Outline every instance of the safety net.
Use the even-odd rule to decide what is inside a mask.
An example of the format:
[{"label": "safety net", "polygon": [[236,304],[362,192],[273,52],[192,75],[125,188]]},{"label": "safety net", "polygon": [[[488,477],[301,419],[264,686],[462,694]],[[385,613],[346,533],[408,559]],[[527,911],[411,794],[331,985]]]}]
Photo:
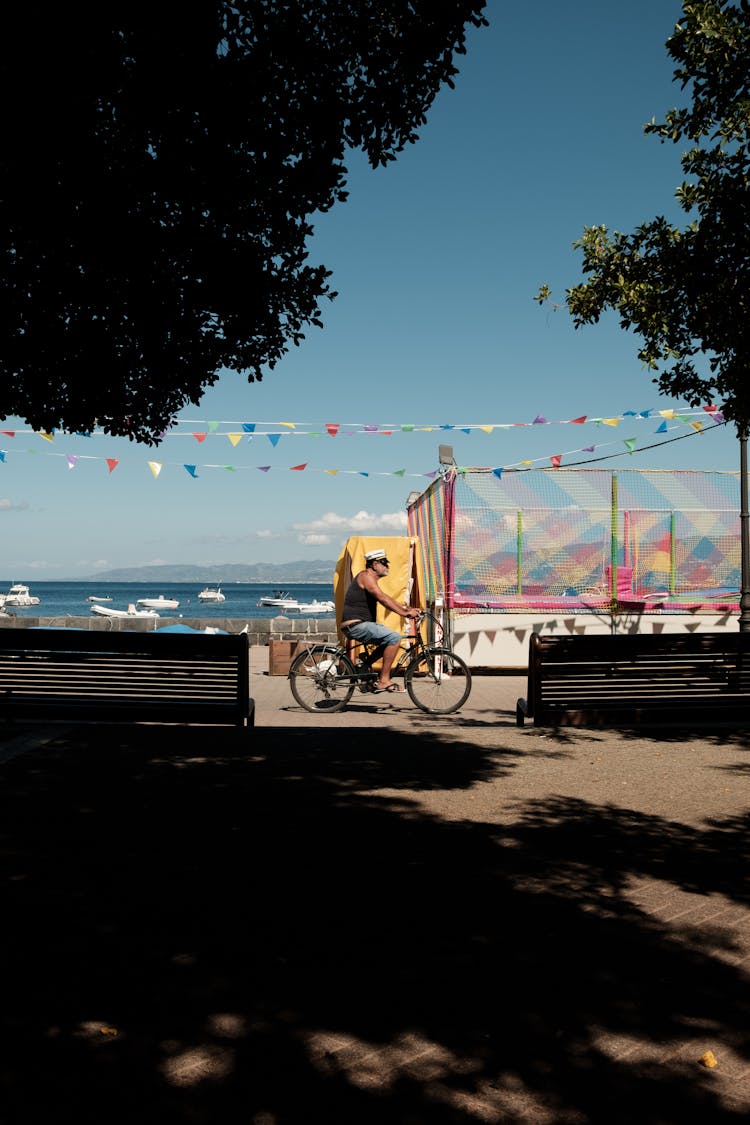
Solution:
[{"label": "safety net", "polygon": [[418,536],[428,598],[454,608],[512,611],[561,607],[593,610],[638,604],[646,611],[736,609],[741,575],[740,512],[740,473],[669,470],[544,469],[512,472],[486,469],[454,468],[435,480],[407,510],[410,535]]}]

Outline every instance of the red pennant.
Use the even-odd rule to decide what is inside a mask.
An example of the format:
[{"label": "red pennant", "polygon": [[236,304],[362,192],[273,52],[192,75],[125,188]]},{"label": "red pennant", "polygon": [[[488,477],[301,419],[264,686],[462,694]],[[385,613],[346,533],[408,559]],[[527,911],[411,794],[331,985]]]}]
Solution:
[{"label": "red pennant", "polygon": [[302,464],[290,467],[292,471],[293,470],[300,471],[306,469],[307,465],[307,462]]},{"label": "red pennant", "polygon": [[111,458],[107,458],[106,461],[108,465],[110,474],[112,473],[119,463],[118,459]]},{"label": "red pennant", "polygon": [[193,433],[193,435],[199,443],[204,441],[206,437],[206,433]]},{"label": "red pennant", "polygon": [[573,424],[582,424],[586,422],[587,418],[587,416],[581,416],[581,417],[571,420]]},{"label": "red pennant", "polygon": [[554,455],[549,458],[551,463],[554,468],[559,468],[560,466],[562,455]]},{"label": "red pennant", "polygon": [[336,423],[326,423],[325,427],[330,436],[336,436],[340,428],[340,424]]},{"label": "red pennant", "polygon": [[1,433],[12,438],[16,437],[15,436],[15,431],[10,431],[2,430],[4,431],[0,431],[0,433]]}]

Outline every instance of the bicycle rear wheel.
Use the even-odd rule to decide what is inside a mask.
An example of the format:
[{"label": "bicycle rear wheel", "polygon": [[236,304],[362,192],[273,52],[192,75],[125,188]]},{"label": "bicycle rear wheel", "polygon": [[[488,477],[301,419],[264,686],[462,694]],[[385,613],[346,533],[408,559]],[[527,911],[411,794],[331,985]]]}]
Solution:
[{"label": "bicycle rear wheel", "polygon": [[472,684],[471,673],[463,660],[448,649],[437,646],[431,646],[421,651],[405,669],[404,680],[409,696],[417,707],[430,714],[447,714],[457,710],[468,700]]},{"label": "bicycle rear wheel", "polygon": [[355,685],[355,672],[350,660],[334,646],[319,645],[302,652],[292,662],[289,673],[291,691],[298,704],[306,710],[315,713],[340,711],[347,705],[353,693]]}]

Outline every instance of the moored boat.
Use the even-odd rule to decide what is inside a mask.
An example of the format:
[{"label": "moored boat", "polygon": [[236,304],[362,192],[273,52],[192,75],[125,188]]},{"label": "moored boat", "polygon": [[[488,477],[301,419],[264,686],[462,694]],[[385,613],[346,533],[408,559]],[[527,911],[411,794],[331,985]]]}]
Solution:
[{"label": "moored boat", "polygon": [[315,614],[313,613],[327,614],[335,612],[335,603],[331,600],[321,600],[314,599],[310,602],[297,602],[295,607],[290,610],[305,614]]},{"label": "moored boat", "polygon": [[322,600],[314,599],[309,602],[302,602],[283,591],[276,590],[273,596],[262,597],[257,604],[261,606],[277,609],[281,615],[288,614],[329,614],[335,612],[335,603],[331,600]]},{"label": "moored boat", "polygon": [[10,586],[8,593],[4,595],[2,604],[6,607],[8,606],[17,607],[28,607],[40,604],[40,598],[35,596],[30,595],[28,586],[20,583],[15,583]]},{"label": "moored boat", "polygon": [[107,595],[103,596],[90,595],[85,600],[90,603],[95,603],[110,602],[113,600],[112,597]]},{"label": "moored boat", "polygon": [[198,600],[206,602],[225,602],[225,596],[222,592],[219,584],[207,585],[198,595]]},{"label": "moored boat", "polygon": [[159,617],[158,612],[152,609],[137,609],[134,603],[130,603],[126,610],[118,609],[107,606],[95,604],[91,604],[91,612],[97,615],[108,617],[125,618],[150,618],[155,619]]},{"label": "moored boat", "polygon": [[158,610],[161,609],[175,609],[179,607],[179,600],[171,598],[165,598],[162,594],[155,598],[138,598],[135,605],[145,608]]},{"label": "moored boat", "polygon": [[291,603],[296,603],[296,599],[293,599],[288,591],[280,588],[273,590],[272,595],[266,595],[261,597],[257,604],[258,606],[281,607]]}]

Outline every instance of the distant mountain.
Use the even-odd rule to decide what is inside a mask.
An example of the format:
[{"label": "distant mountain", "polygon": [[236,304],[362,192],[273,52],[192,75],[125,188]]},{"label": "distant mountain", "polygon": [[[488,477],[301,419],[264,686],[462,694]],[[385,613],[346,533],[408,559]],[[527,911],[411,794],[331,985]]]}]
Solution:
[{"label": "distant mountain", "polygon": [[168,564],[107,570],[88,576],[87,581],[106,582],[140,582],[156,584],[160,582],[191,582],[205,584],[246,582],[251,583],[267,583],[277,585],[307,583],[331,583],[337,562],[330,560],[308,560],[284,563],[229,564],[218,566],[199,566],[184,564]]}]

